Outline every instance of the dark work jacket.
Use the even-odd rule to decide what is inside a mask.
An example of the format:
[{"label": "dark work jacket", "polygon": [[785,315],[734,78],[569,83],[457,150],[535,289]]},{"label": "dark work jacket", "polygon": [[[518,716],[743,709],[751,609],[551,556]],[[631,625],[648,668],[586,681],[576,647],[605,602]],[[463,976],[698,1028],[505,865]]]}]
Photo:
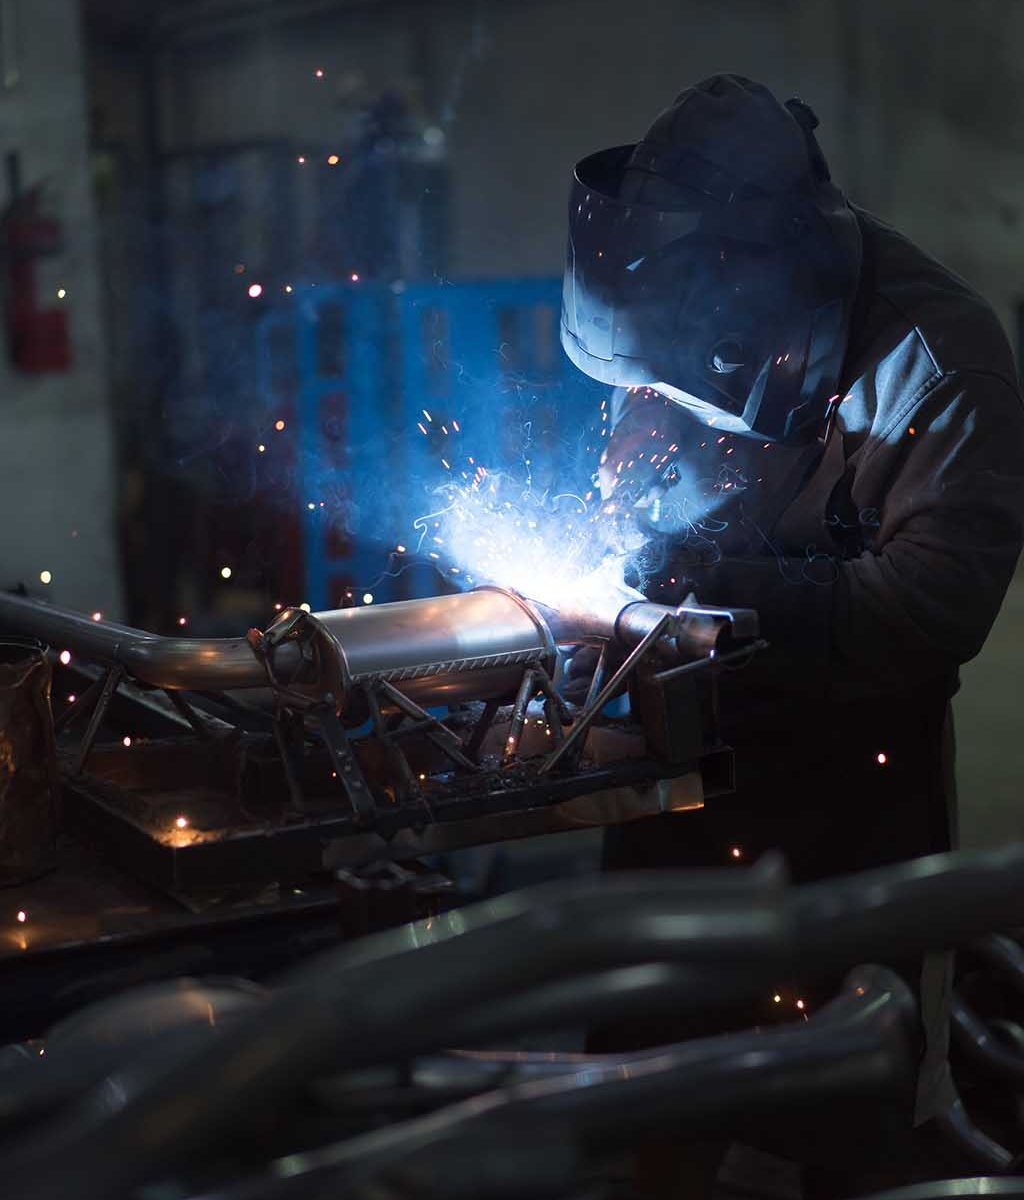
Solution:
[{"label": "dark work jacket", "polygon": [[698,817],[659,818],[610,833],[606,851],[610,867],[727,862],[781,847],[798,881],[844,872],[949,848],[952,784],[949,700],[956,689],[958,666],[978,653],[998,612],[1021,550],[1024,509],[1024,412],[1012,354],[994,311],[969,287],[899,234],[867,214],[858,213],[864,246],[861,282],[834,428],[824,442],[798,450],[720,434],[652,392],[635,391],[621,397],[604,463],[603,479],[629,477],[664,448],[678,452],[676,495],[667,492],[658,514],[672,529],[658,534],[647,594],[666,603],[682,599],[691,586],[702,603],[755,607],[770,647],[746,668],[721,674],[722,733],[736,751],[737,791],[709,802]]},{"label": "dark work jacket", "polygon": [[[800,450],[722,434],[646,389],[619,395],[601,475],[606,500],[623,494],[625,508],[650,492],[652,458],[664,482],[666,462],[676,483],[649,511],[653,540],[645,591],[653,599],[677,603],[692,589],[703,603],[755,607],[771,646],[744,668],[720,673],[721,733],[735,750],[736,790],[695,812],[649,818],[607,830],[604,862],[608,869],[748,863],[770,848],[784,852],[794,881],[812,880],[944,850],[955,844],[951,701],[960,665],[982,649],[1021,553],[1024,508],[1024,411],[1011,352],[994,312],[968,286],[885,224],[858,212],[864,242],[861,281],[834,427],[823,442]],[[919,1123],[951,1103],[945,1053],[950,960],[931,956],[895,966],[919,992],[925,1036],[915,1113]],[[706,1023],[645,1022],[593,1034],[592,1049],[619,1049],[707,1033]],[[768,999],[758,1013],[719,1014],[711,1029],[784,1016]],[[833,990],[827,984],[809,992],[795,979],[791,984],[815,1005]]]}]

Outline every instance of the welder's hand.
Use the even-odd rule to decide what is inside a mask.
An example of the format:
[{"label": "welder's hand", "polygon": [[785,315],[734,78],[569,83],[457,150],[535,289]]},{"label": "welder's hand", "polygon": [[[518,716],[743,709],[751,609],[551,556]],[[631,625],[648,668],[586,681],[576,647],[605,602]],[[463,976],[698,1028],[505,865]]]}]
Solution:
[{"label": "welder's hand", "polygon": [[600,649],[592,646],[582,646],[577,648],[565,666],[565,680],[562,690],[565,699],[574,704],[583,704],[587,696],[600,656]]}]

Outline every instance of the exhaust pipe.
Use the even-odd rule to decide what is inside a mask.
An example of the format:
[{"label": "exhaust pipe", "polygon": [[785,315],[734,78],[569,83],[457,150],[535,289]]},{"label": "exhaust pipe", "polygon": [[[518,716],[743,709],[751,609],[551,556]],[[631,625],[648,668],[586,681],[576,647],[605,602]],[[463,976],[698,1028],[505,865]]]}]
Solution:
[{"label": "exhaust pipe", "polygon": [[[527,666],[554,672],[557,645],[612,643],[624,650],[634,649],[666,614],[677,615],[673,633],[660,640],[657,651],[672,662],[698,658],[758,637],[757,615],[751,610],[684,605],[677,609],[636,598],[636,594],[611,590],[594,601],[568,602],[556,609],[536,604],[510,590],[485,586],[468,592],[311,614],[341,660],[343,678],[353,686],[385,680],[414,701],[444,704],[512,697]],[[122,669],[138,683],[165,690],[224,691],[266,688],[268,671],[247,638],[205,639],[162,636],[13,595],[0,595],[0,629],[30,636],[95,663]],[[299,642],[285,639],[274,644],[273,631],[295,611],[286,609],[267,630],[268,657],[276,678],[315,684],[319,668],[305,659]]]}]

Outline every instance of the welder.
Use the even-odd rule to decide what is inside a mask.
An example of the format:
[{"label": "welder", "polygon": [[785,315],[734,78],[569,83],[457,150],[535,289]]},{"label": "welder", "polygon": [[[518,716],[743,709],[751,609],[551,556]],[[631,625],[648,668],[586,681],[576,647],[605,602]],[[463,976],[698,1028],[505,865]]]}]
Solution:
[{"label": "welder", "polygon": [[[667,603],[685,599],[757,608],[770,650],[719,678],[722,733],[735,750],[736,791],[699,812],[650,818],[610,830],[604,851],[608,868],[729,864],[781,848],[795,880],[808,880],[948,849],[955,839],[951,699],[958,686],[958,667],[979,652],[998,611],[1021,551],[1024,510],[1024,413],[1014,359],[994,311],[971,287],[883,222],[852,204],[831,179],[810,106],[797,99],[781,104],[764,85],[720,74],[683,91],[638,143],[595,153],[579,162],[573,179],[561,335],[568,356],[586,374],[617,389],[599,477],[604,504],[640,519],[650,540],[639,567],[646,595]],[[933,1105],[943,1103],[933,1038],[933,1066],[922,1072],[921,1097]],[[927,1024],[940,988],[934,980],[921,991]]]}]

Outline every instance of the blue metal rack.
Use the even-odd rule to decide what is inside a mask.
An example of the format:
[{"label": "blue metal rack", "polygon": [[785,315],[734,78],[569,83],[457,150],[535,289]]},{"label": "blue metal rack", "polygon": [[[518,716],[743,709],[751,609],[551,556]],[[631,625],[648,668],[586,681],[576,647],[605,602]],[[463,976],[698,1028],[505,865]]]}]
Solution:
[{"label": "blue metal rack", "polygon": [[453,471],[463,469],[469,455],[490,467],[528,473],[541,486],[585,472],[600,396],[606,392],[571,368],[559,345],[560,279],[406,285],[402,288],[363,283],[297,288],[293,307],[267,317],[260,331],[263,388],[270,403],[280,400],[273,346],[292,340],[297,438],[296,484],[304,506],[305,599],[315,608],[335,606],[353,591],[355,603],[372,581],[376,600],[436,590],[437,581],[421,571],[381,578],[403,518],[430,511],[433,490]]}]

